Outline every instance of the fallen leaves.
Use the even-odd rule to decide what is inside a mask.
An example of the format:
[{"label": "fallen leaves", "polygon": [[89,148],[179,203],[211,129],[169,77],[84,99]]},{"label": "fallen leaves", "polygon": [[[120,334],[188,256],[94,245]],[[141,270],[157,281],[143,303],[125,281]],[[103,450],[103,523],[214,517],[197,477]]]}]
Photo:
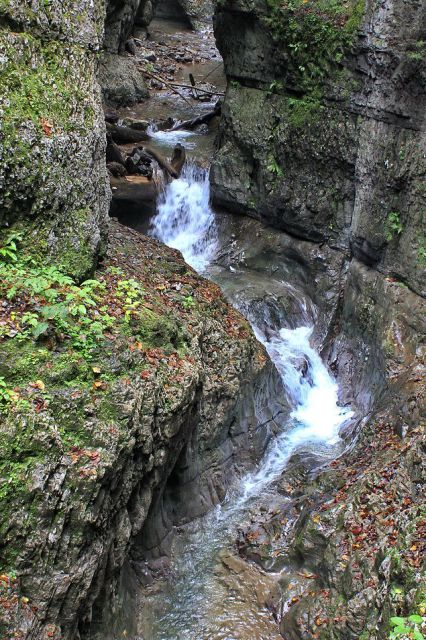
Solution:
[{"label": "fallen leaves", "polygon": [[38,389],[42,391],[45,391],[45,385],[43,381],[41,380],[37,380],[33,383],[29,383],[29,387],[33,388],[34,389]]},{"label": "fallen leaves", "polygon": [[72,463],[75,464],[79,463],[82,459],[86,459],[94,464],[98,464],[101,459],[100,452],[96,450],[92,450],[86,449],[76,446],[72,446],[69,453]]},{"label": "fallen leaves", "polygon": [[40,122],[41,126],[45,135],[49,137],[52,135],[53,125],[46,119],[41,117]]},{"label": "fallen leaves", "polygon": [[106,382],[102,380],[95,380],[93,383],[92,388],[96,390],[105,390],[107,387],[108,386]]}]

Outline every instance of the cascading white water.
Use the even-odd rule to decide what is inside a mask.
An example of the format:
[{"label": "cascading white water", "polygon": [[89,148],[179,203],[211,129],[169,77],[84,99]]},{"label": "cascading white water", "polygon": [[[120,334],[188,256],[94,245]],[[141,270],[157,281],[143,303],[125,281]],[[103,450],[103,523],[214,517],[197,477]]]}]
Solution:
[{"label": "cascading white water", "polygon": [[168,245],[181,251],[186,261],[199,272],[203,273],[215,254],[217,243],[214,215],[210,206],[209,171],[188,162],[179,178],[166,185],[164,192],[160,196],[157,214],[152,222],[152,235]]},{"label": "cascading white water", "polygon": [[[279,477],[292,453],[299,447],[315,445],[318,453],[318,447],[329,448],[339,442],[339,431],[344,423],[353,415],[352,411],[338,405],[338,386],[331,377],[317,352],[310,346],[309,339],[312,333],[313,327],[301,327],[294,329],[281,328],[276,337],[266,340],[259,331],[254,330],[258,338],[265,346],[280,374],[290,402],[293,407],[290,417],[289,428],[272,442],[262,462],[257,470],[243,479],[239,500],[244,502],[257,495]],[[303,374],[300,369],[300,361],[305,361],[306,368]]]},{"label": "cascading white water", "polygon": [[[294,329],[277,327],[274,334],[266,336],[252,323],[253,328],[258,338],[265,346],[281,377],[291,409],[285,429],[271,442],[258,468],[244,477],[229,491],[225,501],[202,520],[193,534],[188,534],[173,566],[174,580],[170,583],[168,592],[163,593],[157,611],[154,603],[150,636],[151,640],[199,640],[204,637],[214,637],[203,622],[203,613],[215,589],[214,563],[219,552],[232,538],[233,531],[252,505],[281,475],[291,455],[301,449],[314,450],[316,454],[330,455],[339,448],[339,430],[352,415],[351,410],[338,406],[338,387],[309,341],[313,327],[304,326]],[[181,250],[187,262],[200,271],[205,271],[217,248],[216,230],[213,213],[209,204],[208,172],[189,166],[181,179],[167,185],[153,224],[153,234],[167,244]]]}]

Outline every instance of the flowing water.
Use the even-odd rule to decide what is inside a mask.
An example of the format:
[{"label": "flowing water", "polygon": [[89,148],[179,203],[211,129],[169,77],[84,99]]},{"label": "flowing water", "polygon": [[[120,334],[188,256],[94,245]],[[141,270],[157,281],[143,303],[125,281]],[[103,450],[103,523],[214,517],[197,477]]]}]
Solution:
[{"label": "flowing water", "polygon": [[160,196],[158,206],[158,212],[153,221],[153,235],[169,246],[181,251],[186,261],[200,273],[204,272],[213,258],[217,248],[217,240],[214,215],[209,203],[209,187],[208,170],[200,168],[193,164],[188,163],[184,168],[181,178],[173,181],[166,186]]},{"label": "flowing water", "polygon": [[[278,326],[267,331],[257,315],[247,313],[244,296],[232,300],[248,317],[258,338],[263,342],[282,379],[291,410],[284,428],[271,442],[258,468],[244,477],[230,489],[225,501],[177,539],[173,556],[172,568],[173,576],[159,596],[153,597],[149,607],[146,637],[152,640],[185,640],[253,638],[276,638],[269,611],[251,603],[245,603],[239,615],[230,616],[227,607],[232,607],[235,614],[235,590],[226,590],[217,573],[217,562],[232,545],[237,525],[242,522],[259,502],[267,500],[273,484],[281,475],[290,457],[296,450],[314,451],[316,455],[331,457],[341,451],[340,429],[352,416],[351,410],[338,406],[338,387],[310,343],[312,327],[307,325],[298,327]],[[167,244],[180,250],[189,264],[205,275],[209,276],[209,268],[219,248],[215,216],[210,206],[208,172],[189,164],[181,178],[167,185],[158,207],[158,212],[152,223],[152,234]],[[226,268],[228,281],[241,276],[237,268]],[[301,318],[306,318],[307,301],[300,295]],[[257,582],[263,578],[258,574]]]}]

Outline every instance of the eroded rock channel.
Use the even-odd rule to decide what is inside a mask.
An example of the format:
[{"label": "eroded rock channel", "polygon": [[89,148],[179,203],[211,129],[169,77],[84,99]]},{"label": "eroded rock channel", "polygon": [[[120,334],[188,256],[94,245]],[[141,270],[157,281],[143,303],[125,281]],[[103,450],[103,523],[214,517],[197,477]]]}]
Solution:
[{"label": "eroded rock channel", "polygon": [[[234,640],[388,639],[392,615],[404,618],[411,634],[424,632],[423,515],[424,238],[422,224],[425,167],[423,6],[421,2],[296,0],[281,3],[136,1],[83,2],[45,4],[44,8],[9,1],[1,8],[2,72],[11,91],[2,108],[0,177],[2,185],[0,372],[1,459],[0,626],[2,637],[43,639]],[[113,191],[108,223],[108,181]],[[103,50],[98,69],[95,51]]]}]

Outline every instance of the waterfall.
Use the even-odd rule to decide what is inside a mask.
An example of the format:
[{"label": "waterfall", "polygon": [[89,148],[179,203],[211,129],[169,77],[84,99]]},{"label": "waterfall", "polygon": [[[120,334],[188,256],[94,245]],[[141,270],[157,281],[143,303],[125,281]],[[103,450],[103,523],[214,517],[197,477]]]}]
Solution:
[{"label": "waterfall", "polygon": [[[283,472],[289,459],[295,451],[303,449],[330,456],[341,450],[340,429],[352,417],[352,410],[338,406],[338,387],[310,342],[313,327],[303,326],[295,328],[277,327],[266,335],[252,320],[252,325],[257,337],[265,346],[281,377],[291,409],[285,428],[270,444],[258,468],[241,479],[229,492],[223,504],[217,507],[197,524],[195,531],[187,533],[180,545],[173,566],[174,577],[158,602],[152,602],[151,640],[199,640],[204,637],[214,637],[203,619],[203,612],[215,596],[217,585],[214,568],[219,552],[234,538],[236,526],[262,494],[266,493]],[[180,179],[166,185],[153,225],[152,234],[168,245],[181,250],[186,260],[197,270],[205,272],[217,249],[217,239],[214,215],[209,204],[208,171],[189,165]],[[238,306],[244,311],[245,306],[240,299]]]},{"label": "waterfall", "polygon": [[181,251],[187,263],[199,272],[204,272],[214,256],[217,246],[216,228],[213,212],[210,206],[209,171],[194,164],[187,163],[180,178],[173,181],[166,186],[159,198],[158,211],[152,222],[152,235],[169,246]]}]

